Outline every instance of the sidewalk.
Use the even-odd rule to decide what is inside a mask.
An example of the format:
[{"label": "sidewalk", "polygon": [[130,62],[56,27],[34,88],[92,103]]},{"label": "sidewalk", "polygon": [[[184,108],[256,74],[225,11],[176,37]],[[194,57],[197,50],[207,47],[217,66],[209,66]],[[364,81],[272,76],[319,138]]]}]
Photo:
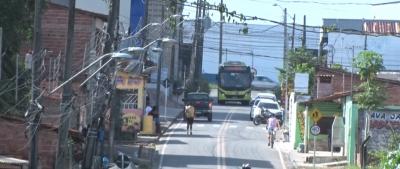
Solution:
[{"label": "sidewalk", "polygon": [[[183,110],[183,105],[181,102],[181,96],[172,96],[168,98],[168,102],[166,110],[163,103],[159,109],[160,113],[161,133],[160,135],[143,135],[139,134],[136,141],[116,141],[115,149],[115,153],[121,152],[125,154],[130,157],[131,161],[137,165],[137,168],[145,169],[149,168],[153,168],[156,161],[154,158],[157,154],[156,148],[156,144],[159,139],[178,118],[181,114]],[[164,114],[164,109],[166,111]]]},{"label": "sidewalk", "polygon": [[[277,134],[277,139],[275,144],[275,148],[282,153],[283,159],[286,163],[286,169],[314,169],[312,161],[313,159],[314,151],[310,150],[308,153],[300,153],[295,150],[290,147],[292,147],[289,142],[284,142],[282,133],[280,137]],[[316,162],[315,167],[320,169],[324,168],[337,169],[345,169],[347,165],[346,157],[343,157],[341,152],[337,153],[333,152],[333,157],[330,151],[316,151]]]}]

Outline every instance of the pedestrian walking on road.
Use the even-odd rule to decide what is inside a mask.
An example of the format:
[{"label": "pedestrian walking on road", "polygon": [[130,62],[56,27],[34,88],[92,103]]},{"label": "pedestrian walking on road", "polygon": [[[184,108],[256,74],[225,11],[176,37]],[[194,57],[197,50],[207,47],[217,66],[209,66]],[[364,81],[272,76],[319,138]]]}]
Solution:
[{"label": "pedestrian walking on road", "polygon": [[192,135],[192,128],[194,120],[195,114],[195,109],[191,104],[187,104],[185,107],[185,112],[187,123],[187,132],[188,136],[190,131],[190,135]]},{"label": "pedestrian walking on road", "polygon": [[148,103],[145,109],[145,116],[151,115],[152,109],[152,108]]}]

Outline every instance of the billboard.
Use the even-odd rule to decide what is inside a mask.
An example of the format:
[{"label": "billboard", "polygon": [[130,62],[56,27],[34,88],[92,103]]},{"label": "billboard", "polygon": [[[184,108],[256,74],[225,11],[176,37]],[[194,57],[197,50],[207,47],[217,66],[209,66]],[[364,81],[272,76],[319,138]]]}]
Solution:
[{"label": "billboard", "polygon": [[295,84],[294,84],[295,86],[294,91],[298,93],[308,94],[308,90],[309,74],[307,73],[296,73],[295,76]]}]

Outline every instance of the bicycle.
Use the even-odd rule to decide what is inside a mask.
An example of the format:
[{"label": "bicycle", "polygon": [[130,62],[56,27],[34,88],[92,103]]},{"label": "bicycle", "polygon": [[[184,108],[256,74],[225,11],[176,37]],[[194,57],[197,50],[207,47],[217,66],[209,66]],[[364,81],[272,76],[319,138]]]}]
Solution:
[{"label": "bicycle", "polygon": [[274,144],[276,132],[275,129],[272,129],[272,131],[270,130],[268,131],[269,137],[269,145],[272,149]]}]

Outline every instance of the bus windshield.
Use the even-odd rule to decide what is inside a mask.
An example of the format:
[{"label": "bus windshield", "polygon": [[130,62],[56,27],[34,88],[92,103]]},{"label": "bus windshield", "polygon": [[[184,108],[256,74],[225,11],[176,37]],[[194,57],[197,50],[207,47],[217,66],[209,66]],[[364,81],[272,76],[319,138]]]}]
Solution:
[{"label": "bus windshield", "polygon": [[249,88],[251,84],[251,74],[248,72],[223,72],[221,73],[220,74],[220,83],[221,87],[228,88]]}]

